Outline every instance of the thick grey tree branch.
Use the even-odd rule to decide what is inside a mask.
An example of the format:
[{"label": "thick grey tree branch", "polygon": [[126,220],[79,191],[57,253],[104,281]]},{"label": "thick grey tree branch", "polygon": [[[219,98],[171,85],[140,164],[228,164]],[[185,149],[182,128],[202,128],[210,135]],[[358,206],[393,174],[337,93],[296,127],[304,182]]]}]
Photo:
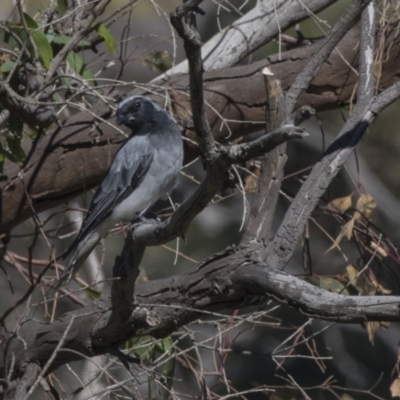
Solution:
[{"label": "thick grey tree branch", "polygon": [[306,66],[296,78],[292,86],[286,94],[286,111],[289,116],[292,113],[297,102],[300,97],[306,90],[308,88],[316,73],[343,37],[355,24],[355,23],[360,17],[363,10],[371,0],[356,0],[351,2],[348,8],[338,21],[321,42],[318,49]]},{"label": "thick grey tree branch", "polygon": [[189,66],[189,76],[190,98],[193,124],[200,147],[202,157],[207,168],[213,161],[216,155],[216,147],[207,116],[204,95],[203,73],[204,71],[203,61],[201,55],[201,41],[200,36],[196,28],[196,18],[193,9],[201,2],[192,2],[193,4],[187,2],[182,6],[178,7],[171,15],[170,20],[181,38],[183,39],[185,51]]},{"label": "thick grey tree branch", "polygon": [[363,10],[361,20],[360,49],[360,57],[359,78],[357,90],[358,94],[357,107],[364,107],[373,100],[374,93],[375,79],[373,71],[374,65],[375,34],[375,6],[374,1],[371,1],[365,9]]},{"label": "thick grey tree branch", "polygon": [[17,387],[14,399],[17,400],[24,400],[26,397],[30,389],[39,375],[41,368],[35,363],[28,363],[24,369],[24,374],[20,382]]},{"label": "thick grey tree branch", "polygon": [[[244,242],[251,241],[262,241],[267,239],[270,233],[273,216],[283,177],[284,166],[287,158],[286,153],[286,145],[282,144],[271,152],[264,155],[261,159],[260,176],[259,174],[257,186],[252,203],[246,228],[242,240]],[[286,115],[284,95],[280,83],[275,77],[270,69],[267,66],[263,71],[267,98],[266,105],[266,132],[273,130],[283,123]]]},{"label": "thick grey tree branch", "polygon": [[[178,328],[197,319],[205,313],[240,307],[261,302],[266,298],[271,298],[283,304],[292,306],[313,317],[346,323],[355,323],[369,321],[400,321],[400,296],[346,296],[328,292],[283,272],[269,268],[256,257],[252,245],[235,248],[230,248],[213,256],[189,270],[170,278],[137,284],[135,294],[136,302],[132,306],[133,311],[127,320],[120,323],[118,331],[114,330],[108,335],[99,335],[109,320],[112,311],[110,300],[99,301],[90,307],[67,313],[52,324],[43,326],[22,336],[26,343],[26,350],[18,338],[11,339],[8,355],[14,354],[16,362],[12,379],[22,366],[31,363],[44,367],[63,336],[65,345],[57,354],[47,373],[68,362],[109,352],[123,342],[134,336],[151,335],[157,337],[165,337]],[[4,367],[4,359],[0,360],[0,373]]]},{"label": "thick grey tree branch", "polygon": [[[267,43],[292,25],[310,16],[310,13],[316,13],[322,10],[334,2],[336,0],[306,0],[302,1],[294,0],[260,0],[254,8],[221,32],[217,34],[204,45],[201,50],[205,71],[219,70],[235,64],[261,46]],[[163,75],[157,78],[156,81],[170,77],[176,74],[188,73],[188,65],[187,61],[183,61]]]},{"label": "thick grey tree branch", "polygon": [[233,287],[238,287],[245,290],[254,295],[266,296],[286,305],[296,308],[308,316],[343,323],[358,323],[375,320],[398,321],[400,317],[400,296],[348,296],[330,292],[312,285],[289,274],[260,265],[250,265],[235,271],[230,278]]},{"label": "thick grey tree branch", "polygon": [[[361,100],[356,105],[352,114],[347,121],[335,141],[329,146],[322,158],[313,168],[287,212],[273,240],[267,248],[267,264],[275,268],[284,268],[291,257],[303,227],[323,194],[341,168],[379,112],[400,97],[399,85],[395,84],[378,96],[373,97],[374,73],[372,68],[374,51],[373,47],[374,41],[373,37],[374,27],[373,7],[365,8],[361,28],[363,32],[361,38],[361,47],[364,53],[360,53],[360,69],[363,73],[359,77],[358,96]],[[368,101],[363,99],[364,92]]]}]

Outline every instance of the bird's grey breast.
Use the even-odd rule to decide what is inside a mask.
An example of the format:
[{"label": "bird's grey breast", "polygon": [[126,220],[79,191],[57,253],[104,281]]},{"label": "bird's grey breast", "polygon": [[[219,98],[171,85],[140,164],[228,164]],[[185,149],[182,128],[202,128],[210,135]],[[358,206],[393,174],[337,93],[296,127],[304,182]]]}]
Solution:
[{"label": "bird's grey breast", "polygon": [[151,149],[151,154],[152,160],[140,185],[120,204],[113,210],[113,217],[117,220],[132,220],[138,212],[140,212],[152,205],[159,199],[172,192],[175,182],[181,168],[183,155],[182,140],[178,128],[173,126],[176,131],[163,132],[144,136],[132,141],[132,145],[127,148],[125,157],[129,157],[131,152],[139,149],[137,147]]},{"label": "bird's grey breast", "polygon": [[168,135],[156,135],[151,138],[154,144],[154,148],[156,149],[154,157],[154,166],[158,165],[152,172],[156,175],[158,175],[157,180],[160,184],[160,191],[159,196],[162,197],[172,192],[178,175],[182,166],[183,154],[182,140],[180,132],[177,127],[173,125]]}]

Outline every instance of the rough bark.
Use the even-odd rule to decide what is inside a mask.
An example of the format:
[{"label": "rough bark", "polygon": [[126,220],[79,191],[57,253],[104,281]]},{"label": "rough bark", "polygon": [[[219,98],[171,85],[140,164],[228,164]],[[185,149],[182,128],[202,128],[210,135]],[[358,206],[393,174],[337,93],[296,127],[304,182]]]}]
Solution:
[{"label": "rough bark", "polygon": [[[115,330],[105,332],[103,328],[109,321],[112,312],[110,299],[103,300],[81,310],[69,312],[50,325],[43,326],[23,336],[26,343],[26,350],[18,338],[12,339],[7,354],[10,359],[13,353],[15,358],[14,372],[19,371],[24,365],[34,362],[43,369],[61,340],[63,344],[47,373],[65,363],[114,351],[122,343],[132,337],[149,334],[155,337],[163,337],[168,335],[179,327],[197,319],[207,313],[259,303],[271,298],[283,304],[295,307],[307,315],[333,321],[345,323],[356,323],[368,321],[400,321],[399,296],[348,296],[332,293],[314,286],[300,279],[280,271],[268,268],[258,258],[253,246],[245,246],[228,248],[187,271],[170,278],[142,283],[136,287],[134,311],[128,320],[121,322]],[[5,365],[1,364],[1,374]]]}]

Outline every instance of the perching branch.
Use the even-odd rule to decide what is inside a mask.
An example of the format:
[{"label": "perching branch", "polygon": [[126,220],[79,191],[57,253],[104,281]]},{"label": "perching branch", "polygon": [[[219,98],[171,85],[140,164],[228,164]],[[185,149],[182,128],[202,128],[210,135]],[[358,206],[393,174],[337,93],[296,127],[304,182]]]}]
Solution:
[{"label": "perching branch", "polygon": [[202,182],[191,196],[183,202],[170,218],[157,225],[149,224],[144,224],[140,225],[134,230],[133,235],[134,241],[142,243],[148,246],[154,246],[166,243],[178,237],[184,236],[191,222],[209,203],[221,188],[225,178],[226,172],[231,165],[248,160],[253,157],[259,157],[272,150],[289,140],[303,138],[307,135],[302,128],[298,128],[292,125],[286,126],[284,125],[275,131],[268,133],[262,137],[251,143],[229,147],[220,150]]},{"label": "perching branch", "polygon": [[286,94],[286,109],[288,116],[292,113],[296,104],[301,96],[309,86],[319,68],[332,52],[342,38],[354,25],[359,18],[363,10],[371,0],[356,0],[351,2],[348,8],[332,29],[328,33],[324,39],[319,43],[319,47],[317,51],[310,60],[307,65],[297,77],[294,83]]},{"label": "perching branch", "polygon": [[205,166],[208,167],[214,161],[216,154],[216,148],[214,140],[206,113],[206,106],[204,96],[203,74],[204,70],[201,52],[201,42],[199,34],[196,28],[196,19],[194,9],[202,1],[193,1],[185,3],[179,7],[171,15],[170,19],[172,24],[178,32],[179,36],[183,39],[186,56],[189,64],[189,77],[190,95],[193,124],[200,146],[202,156],[205,161]]}]

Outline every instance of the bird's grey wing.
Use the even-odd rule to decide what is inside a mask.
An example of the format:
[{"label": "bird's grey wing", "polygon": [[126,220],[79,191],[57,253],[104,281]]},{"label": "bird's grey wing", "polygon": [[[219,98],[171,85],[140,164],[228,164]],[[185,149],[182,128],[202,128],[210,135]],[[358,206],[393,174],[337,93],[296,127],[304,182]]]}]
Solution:
[{"label": "bird's grey wing", "polygon": [[120,203],[126,198],[140,185],[147,173],[154,156],[154,149],[150,142],[141,137],[133,137],[126,142],[117,153],[106,174],[102,182],[95,193],[87,214],[77,237],[63,256],[64,258],[75,248],[77,244],[101,222],[110,215],[114,207]]}]

